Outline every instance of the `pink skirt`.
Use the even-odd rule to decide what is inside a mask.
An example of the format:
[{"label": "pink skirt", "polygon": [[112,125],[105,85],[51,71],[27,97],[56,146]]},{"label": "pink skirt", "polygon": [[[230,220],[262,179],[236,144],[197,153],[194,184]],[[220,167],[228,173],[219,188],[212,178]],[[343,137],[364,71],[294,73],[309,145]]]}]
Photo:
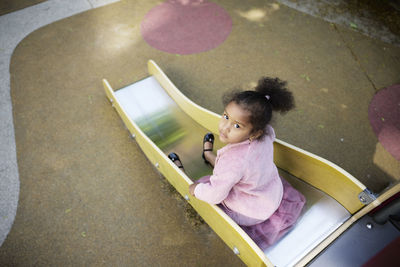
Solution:
[{"label": "pink skirt", "polygon": [[[281,178],[283,185],[283,198],[279,207],[267,220],[263,221],[253,218],[251,218],[236,212],[229,209],[222,203],[217,205],[237,223],[241,226],[241,227],[255,242],[262,250],[264,250],[276,242],[288,232],[297,221],[305,204],[305,197],[300,192],[295,189],[285,180]],[[209,175],[201,178],[198,182],[205,183],[209,181]]]}]

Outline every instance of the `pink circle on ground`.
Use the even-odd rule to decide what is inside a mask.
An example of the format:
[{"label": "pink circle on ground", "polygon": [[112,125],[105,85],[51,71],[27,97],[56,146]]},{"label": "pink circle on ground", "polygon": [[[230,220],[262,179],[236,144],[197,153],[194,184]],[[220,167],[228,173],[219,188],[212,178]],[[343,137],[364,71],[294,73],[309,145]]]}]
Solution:
[{"label": "pink circle on ground", "polygon": [[151,46],[162,51],[175,54],[192,54],[207,51],[216,47],[220,44],[224,42],[230,33],[232,26],[232,22],[228,13],[221,7],[216,4],[203,0],[169,0],[155,7],[148,12],[141,24],[141,33],[145,41]]},{"label": "pink circle on ground", "polygon": [[400,83],[383,89],[376,93],[370,104],[368,112],[370,123],[379,141],[386,150],[395,158],[400,161]]}]

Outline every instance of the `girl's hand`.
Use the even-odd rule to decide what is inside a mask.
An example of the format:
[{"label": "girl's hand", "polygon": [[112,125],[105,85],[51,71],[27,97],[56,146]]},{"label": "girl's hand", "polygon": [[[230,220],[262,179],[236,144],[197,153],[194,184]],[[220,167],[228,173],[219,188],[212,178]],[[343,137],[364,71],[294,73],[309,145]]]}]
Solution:
[{"label": "girl's hand", "polygon": [[189,193],[193,196],[195,196],[194,191],[198,183],[193,183],[195,184],[191,184],[189,187]]}]

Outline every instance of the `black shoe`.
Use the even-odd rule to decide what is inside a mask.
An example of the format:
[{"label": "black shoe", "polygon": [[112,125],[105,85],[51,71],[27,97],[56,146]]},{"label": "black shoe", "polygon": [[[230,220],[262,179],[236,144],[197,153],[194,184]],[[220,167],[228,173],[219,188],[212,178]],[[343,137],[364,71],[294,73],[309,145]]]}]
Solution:
[{"label": "black shoe", "polygon": [[203,149],[202,158],[204,159],[205,163],[209,164],[211,163],[207,161],[204,154],[205,151],[213,151],[213,148],[208,149],[204,149],[204,145],[207,141],[208,142],[212,143],[213,146],[214,142],[214,135],[212,133],[208,133],[204,136],[203,141]]},{"label": "black shoe", "polygon": [[181,164],[182,165],[177,165],[177,164],[175,165],[179,168],[182,168],[183,170],[183,166],[181,161],[179,157],[176,153],[172,152],[168,155],[168,157],[171,161],[175,163],[175,161],[179,161]]}]

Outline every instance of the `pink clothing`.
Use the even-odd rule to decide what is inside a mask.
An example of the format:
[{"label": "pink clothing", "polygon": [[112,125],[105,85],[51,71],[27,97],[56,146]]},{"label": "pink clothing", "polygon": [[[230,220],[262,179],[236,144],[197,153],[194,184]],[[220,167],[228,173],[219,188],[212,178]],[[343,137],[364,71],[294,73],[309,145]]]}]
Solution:
[{"label": "pink clothing", "polygon": [[284,193],[282,201],[277,211],[265,221],[251,226],[246,226],[240,225],[243,229],[254,241],[262,250],[264,250],[272,245],[287,233],[292,227],[300,216],[306,201],[305,197],[300,192],[295,189],[286,181],[282,178],[284,189]]},{"label": "pink clothing", "polygon": [[[218,205],[221,209],[237,223],[241,226],[244,231],[249,235],[262,250],[264,250],[273,244],[286,234],[292,227],[300,216],[306,201],[304,196],[290,185],[287,181],[281,178],[283,183],[284,191],[283,198],[278,208],[268,219],[263,221],[258,219],[248,217],[233,211],[226,207],[223,203]],[[211,176],[204,176],[198,181],[203,183],[208,182]]]},{"label": "pink clothing", "polygon": [[[243,226],[249,226],[257,224],[262,222],[266,220],[257,219],[249,217],[246,216],[231,210],[222,202],[222,203],[217,205],[227,214],[238,224]],[[210,181],[210,177],[212,176],[205,176],[196,181],[199,183],[209,183]]]},{"label": "pink clothing", "polygon": [[216,204],[236,222],[240,225],[263,251],[278,240],[291,229],[297,220],[305,203],[305,197],[279,176],[277,168],[273,162],[273,143],[275,136],[273,128],[269,125],[267,129],[269,134],[261,141],[246,141],[236,144],[229,144],[218,151],[213,175],[203,177],[199,180],[194,192],[196,197],[211,204]]},{"label": "pink clothing", "polygon": [[247,140],[236,144],[229,144],[217,151],[217,156],[213,173],[208,182],[198,184],[194,191],[196,198],[212,204],[217,204],[221,203],[230,210],[251,218],[263,221],[269,218],[278,208],[281,202],[283,195],[283,186],[276,167],[273,161],[273,142],[275,138],[275,134],[272,127],[268,125],[267,130],[268,135],[264,137],[261,141],[255,141],[251,142]]}]

